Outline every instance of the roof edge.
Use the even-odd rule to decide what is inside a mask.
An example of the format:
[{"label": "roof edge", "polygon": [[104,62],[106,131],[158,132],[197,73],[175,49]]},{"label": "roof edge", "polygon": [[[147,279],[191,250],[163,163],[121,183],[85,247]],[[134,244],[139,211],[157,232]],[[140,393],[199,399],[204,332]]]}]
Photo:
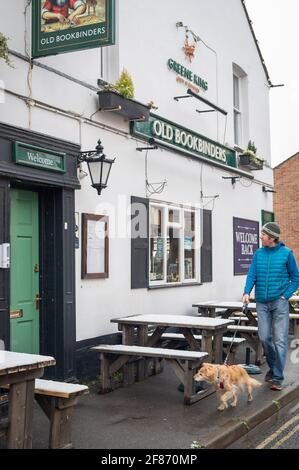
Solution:
[{"label": "roof edge", "polygon": [[241,0],[242,5],[248,22],[254,41],[256,45],[257,50],[266,76],[269,86],[272,87],[273,85],[264,59],[261,50],[259,46],[259,43],[256,36],[252,25],[252,21],[250,18],[245,2],[245,0]]},{"label": "roof edge", "polygon": [[279,164],[273,168],[274,170],[282,166],[287,162],[297,156],[298,158],[299,156],[299,151],[297,152],[293,155],[289,157]]}]

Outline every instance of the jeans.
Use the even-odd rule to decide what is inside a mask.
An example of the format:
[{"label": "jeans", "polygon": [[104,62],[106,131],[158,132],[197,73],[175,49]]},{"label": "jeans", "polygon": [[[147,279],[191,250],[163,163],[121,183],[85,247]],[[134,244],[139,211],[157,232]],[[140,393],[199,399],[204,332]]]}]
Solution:
[{"label": "jeans", "polygon": [[272,381],[276,384],[281,384],[284,378],[283,373],[287,357],[288,347],[289,315],[289,304],[288,300],[281,298],[274,301],[263,303],[257,302],[256,305],[258,320],[258,331],[259,337],[262,342],[268,365],[272,373]]}]

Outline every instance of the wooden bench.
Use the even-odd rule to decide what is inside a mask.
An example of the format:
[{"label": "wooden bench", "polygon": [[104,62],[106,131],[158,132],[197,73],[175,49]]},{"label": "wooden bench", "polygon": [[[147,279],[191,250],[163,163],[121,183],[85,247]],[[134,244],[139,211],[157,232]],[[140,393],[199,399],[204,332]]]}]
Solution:
[{"label": "wooden bench", "polygon": [[[35,379],[35,399],[50,421],[49,444],[49,449],[64,449],[72,447],[71,429],[72,417],[75,405],[78,403],[78,397],[88,393],[88,387],[83,385],[40,379]],[[9,388],[9,386],[4,387],[2,385],[1,388]]]},{"label": "wooden bench", "polygon": [[227,330],[234,333],[236,332],[241,334],[241,336],[245,338],[250,346],[251,346],[255,353],[255,364],[260,365],[265,362],[263,351],[262,343],[260,341],[258,337],[258,327],[249,325],[228,325]]},{"label": "wooden bench", "polygon": [[[233,315],[235,315],[228,318],[231,319],[235,320],[239,318],[239,317],[243,318],[248,319],[244,313],[238,312],[234,312]],[[294,319],[298,320],[299,318],[299,314],[297,313],[290,313],[289,316],[290,319]],[[257,317],[257,313],[256,312],[252,312],[252,315],[255,317]]]},{"label": "wooden bench", "polygon": [[[223,337],[223,346],[228,350],[231,345],[230,354],[230,361],[231,363],[235,363],[235,358],[238,347],[246,342],[246,338],[234,337],[236,338],[230,337]],[[161,340],[177,341],[187,341],[183,334],[177,333],[163,333],[161,337]],[[202,341],[202,335],[194,335],[194,339],[198,341]]]},{"label": "wooden bench", "polygon": [[201,365],[203,361],[208,355],[206,352],[177,350],[152,347],[124,345],[100,345],[92,348],[90,350],[100,354],[101,366],[101,392],[106,393],[112,390],[111,381],[113,374],[126,364],[132,356],[140,358],[149,357],[165,359],[171,366],[179,379],[184,385],[184,405],[190,405],[210,394],[216,391],[210,387],[207,389],[195,394],[195,385],[193,377],[196,371]]},{"label": "wooden bench", "polygon": [[[290,324],[292,325],[290,330],[290,334],[293,334],[295,338],[299,338],[299,314],[297,313],[291,313],[289,314]],[[235,312],[229,319],[236,321],[239,321],[240,317],[241,318],[240,322],[248,322],[249,320],[246,316],[246,315],[240,312]],[[256,312],[251,312],[252,316],[256,318],[256,322],[258,320]]]}]

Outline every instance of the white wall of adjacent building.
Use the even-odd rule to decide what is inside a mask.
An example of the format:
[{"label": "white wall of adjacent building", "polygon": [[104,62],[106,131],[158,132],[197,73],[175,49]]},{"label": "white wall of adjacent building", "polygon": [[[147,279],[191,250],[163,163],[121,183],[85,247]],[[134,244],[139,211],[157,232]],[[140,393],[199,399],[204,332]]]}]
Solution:
[{"label": "white wall of adjacent building", "polygon": [[[152,290],[144,289],[132,290],[130,276],[131,254],[129,202],[131,195],[145,197],[145,153],[135,151],[139,143],[129,134],[129,123],[115,114],[98,112],[98,97],[94,90],[70,79],[76,79],[95,88],[101,76],[108,81],[115,81],[121,69],[126,68],[133,77],[136,100],[146,103],[152,100],[158,108],[156,114],[220,143],[234,148],[233,104],[233,63],[246,73],[245,85],[246,95],[242,101],[244,122],[242,147],[246,148],[249,139],[255,142],[260,157],[271,162],[269,107],[269,90],[265,73],[240,0],[189,0],[188,4],[175,0],[122,0],[117,2],[117,45],[103,50],[105,68],[102,74],[99,48],[37,59],[38,62],[61,73],[61,75],[35,65],[31,70],[27,61],[12,55],[13,69],[0,61],[0,78],[5,86],[4,102],[0,104],[0,121],[77,143],[85,150],[93,149],[100,137],[108,157],[116,157],[116,162],[112,168],[108,186],[99,198],[91,186],[89,176],[80,179],[82,189],[76,192],[76,210],[80,216],[80,249],[76,249],[76,283],[77,341],[114,332],[116,327],[110,323],[110,319],[117,316],[141,313],[189,314],[195,311],[192,307],[192,302],[210,299],[237,300],[241,297],[245,276],[233,276],[233,216],[261,222],[261,209],[272,211],[272,196],[262,191],[262,184],[272,185],[272,170],[268,167],[253,174],[255,180],[239,180],[235,186],[221,178],[231,174],[205,163],[165,150],[148,152],[148,171],[151,182],[167,180],[167,186],[157,199],[170,203],[200,205],[201,189],[206,196],[219,195],[214,205],[212,199],[206,207],[213,210],[213,282],[196,286]],[[105,213],[110,216],[109,279],[81,280],[81,213]],[[216,113],[198,114],[195,109],[207,109],[202,103],[192,98],[175,102],[172,97],[186,94],[186,87],[176,81],[176,74],[168,68],[167,61],[171,58],[182,64],[207,81],[210,87],[202,95],[228,112],[227,123],[224,116]],[[24,44],[25,0],[6,1],[5,14],[0,19],[0,31],[10,38],[9,48],[25,56],[30,47],[30,37]],[[180,20],[206,43],[198,42],[193,63],[187,62],[182,49],[185,37],[184,28],[175,27]],[[30,7],[26,23],[29,32]],[[25,101],[29,96],[34,101]]]}]

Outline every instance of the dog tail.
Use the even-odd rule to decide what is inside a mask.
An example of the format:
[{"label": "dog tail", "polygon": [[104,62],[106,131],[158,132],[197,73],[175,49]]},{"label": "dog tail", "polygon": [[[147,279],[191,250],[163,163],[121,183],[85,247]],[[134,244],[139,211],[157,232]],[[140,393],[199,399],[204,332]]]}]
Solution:
[{"label": "dog tail", "polygon": [[253,387],[257,388],[261,386],[262,384],[261,382],[257,380],[250,377],[249,380],[250,385]]}]

